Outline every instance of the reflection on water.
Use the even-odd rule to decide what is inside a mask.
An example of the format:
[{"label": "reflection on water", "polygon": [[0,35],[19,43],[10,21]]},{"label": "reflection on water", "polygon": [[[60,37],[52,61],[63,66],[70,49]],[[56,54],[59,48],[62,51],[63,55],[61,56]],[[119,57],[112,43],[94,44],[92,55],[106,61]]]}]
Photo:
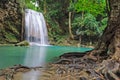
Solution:
[{"label": "reflection on water", "polygon": [[[26,66],[31,67],[35,67],[44,66],[45,62],[46,50],[46,48],[44,47],[34,46],[30,46],[32,47],[28,48],[25,59],[24,64]],[[36,47],[36,48],[35,49],[35,47]]]},{"label": "reflection on water", "polygon": [[[27,53],[25,59],[24,65],[30,67],[34,67],[45,66],[45,61],[46,51],[46,47],[32,46],[29,48],[28,47]],[[38,76],[39,77],[41,73],[38,71],[32,70],[28,72],[23,75],[23,80],[38,80]]]},{"label": "reflection on water", "polygon": [[32,70],[28,72],[23,75],[23,80],[38,80],[40,75],[40,72],[38,71]]}]

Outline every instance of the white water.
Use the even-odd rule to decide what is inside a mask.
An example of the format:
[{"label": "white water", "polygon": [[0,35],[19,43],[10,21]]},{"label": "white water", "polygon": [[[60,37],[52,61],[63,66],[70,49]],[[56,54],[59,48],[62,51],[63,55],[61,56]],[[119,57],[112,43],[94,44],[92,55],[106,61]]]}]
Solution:
[{"label": "white water", "polygon": [[[42,13],[37,12],[29,9],[26,9],[25,12],[25,36],[26,40],[32,45],[30,48],[29,47],[26,53],[25,62],[24,60],[24,65],[30,67],[36,67],[45,66],[45,60],[46,52],[46,48],[44,47],[40,47],[40,46],[44,46],[48,45],[48,37],[47,30],[44,18],[42,14]],[[38,80],[41,74],[41,72],[33,70],[29,72],[28,72],[23,75],[23,80]],[[39,47],[39,50],[38,48]]]},{"label": "white water", "polygon": [[25,12],[25,37],[28,42],[30,42],[30,44],[34,44],[37,45],[35,44],[40,45],[48,45],[48,37],[46,25],[43,14],[39,12],[34,11],[29,9],[26,9]]}]

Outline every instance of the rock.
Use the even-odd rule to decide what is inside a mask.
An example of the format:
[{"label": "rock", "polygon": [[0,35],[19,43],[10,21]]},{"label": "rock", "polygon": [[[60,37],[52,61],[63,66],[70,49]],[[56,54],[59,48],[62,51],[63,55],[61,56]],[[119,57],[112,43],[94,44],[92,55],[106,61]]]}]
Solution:
[{"label": "rock", "polygon": [[28,41],[24,41],[20,42],[14,45],[17,46],[29,46],[30,45]]},{"label": "rock", "polygon": [[16,4],[17,2],[19,5],[20,1],[21,0],[16,0]]},{"label": "rock", "polygon": [[69,53],[65,53],[60,56],[60,58],[73,58],[71,57],[76,58],[82,57],[88,52],[67,52]]},{"label": "rock", "polygon": [[5,44],[10,44],[14,42],[18,42],[20,41],[21,33],[22,20],[21,5],[18,5],[16,2],[16,0],[0,0],[0,43]]}]

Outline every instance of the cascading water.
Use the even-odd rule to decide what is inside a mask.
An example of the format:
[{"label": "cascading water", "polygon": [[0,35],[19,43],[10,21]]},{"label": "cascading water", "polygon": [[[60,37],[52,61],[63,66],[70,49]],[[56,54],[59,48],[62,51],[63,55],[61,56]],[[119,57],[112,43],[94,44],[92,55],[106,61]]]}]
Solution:
[{"label": "cascading water", "polygon": [[[35,45],[30,47],[31,48],[28,48],[25,59],[24,64],[26,66],[31,67],[35,67],[44,66],[45,62],[45,60],[46,48],[44,46],[48,45],[48,39],[47,30],[44,18],[42,14],[42,13],[37,12],[29,9],[26,9],[25,12],[25,36],[27,41],[32,45]],[[33,70],[29,72],[28,72],[23,75],[23,80],[38,80],[39,76],[40,76],[41,72]]]},{"label": "cascading water", "polygon": [[48,45],[48,37],[46,25],[43,15],[44,14],[28,9],[26,9],[25,12],[25,36],[26,40],[30,42],[30,44],[47,45]]}]

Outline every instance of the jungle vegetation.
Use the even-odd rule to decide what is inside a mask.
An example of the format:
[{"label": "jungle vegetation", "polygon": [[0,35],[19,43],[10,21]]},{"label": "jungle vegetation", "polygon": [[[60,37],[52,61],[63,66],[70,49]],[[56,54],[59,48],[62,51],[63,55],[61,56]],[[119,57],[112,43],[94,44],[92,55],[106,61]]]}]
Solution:
[{"label": "jungle vegetation", "polygon": [[90,0],[92,1],[86,0],[22,0],[22,2],[25,2],[25,8],[27,8],[35,10],[43,13],[45,17],[46,22],[48,29],[49,39],[52,45],[53,44],[58,44],[65,43],[66,40],[66,43],[71,43],[72,45],[72,41],[76,41],[78,44],[79,47],[81,44],[90,45],[95,44],[98,40],[102,34],[103,32],[103,31],[107,25],[108,17],[107,12],[109,9],[106,5],[106,0]]},{"label": "jungle vegetation", "polygon": [[[70,39],[67,41],[72,42],[72,40],[75,40],[79,41],[79,44],[83,44],[89,42],[87,43],[91,44],[95,42],[99,42],[98,43],[94,49],[90,51],[86,52],[85,51],[83,55],[81,54],[75,56],[76,54],[75,52],[62,55],[59,60],[60,60],[57,65],[62,64],[62,68],[54,66],[52,67],[56,67],[55,76],[57,71],[59,71],[60,77],[56,76],[54,77],[57,78],[65,77],[64,80],[71,78],[69,79],[76,80],[120,80],[120,29],[120,0],[70,0],[25,0],[25,8],[29,8],[43,13],[45,17],[48,29],[49,36],[51,41],[53,40],[54,42],[59,44],[63,42],[61,41],[66,41],[66,39]],[[76,77],[72,74],[76,72],[77,69],[79,73],[80,74],[75,74],[79,77]],[[66,73],[68,73],[71,72],[72,76],[70,74],[66,75]],[[68,72],[67,72],[69,69],[73,69]],[[50,80],[50,77],[47,79],[45,80]],[[53,74],[51,78],[54,78]],[[36,3],[38,4],[36,6],[35,2]],[[66,69],[65,65],[66,66],[68,67]],[[14,72],[17,69],[15,68]],[[75,79],[75,78],[79,78],[80,79]],[[60,75],[64,75],[65,72],[65,76]],[[63,60],[64,64],[62,62]],[[63,80],[63,79],[64,78],[60,79]],[[23,9],[24,11],[24,6]],[[96,40],[99,39],[98,41]]]}]

